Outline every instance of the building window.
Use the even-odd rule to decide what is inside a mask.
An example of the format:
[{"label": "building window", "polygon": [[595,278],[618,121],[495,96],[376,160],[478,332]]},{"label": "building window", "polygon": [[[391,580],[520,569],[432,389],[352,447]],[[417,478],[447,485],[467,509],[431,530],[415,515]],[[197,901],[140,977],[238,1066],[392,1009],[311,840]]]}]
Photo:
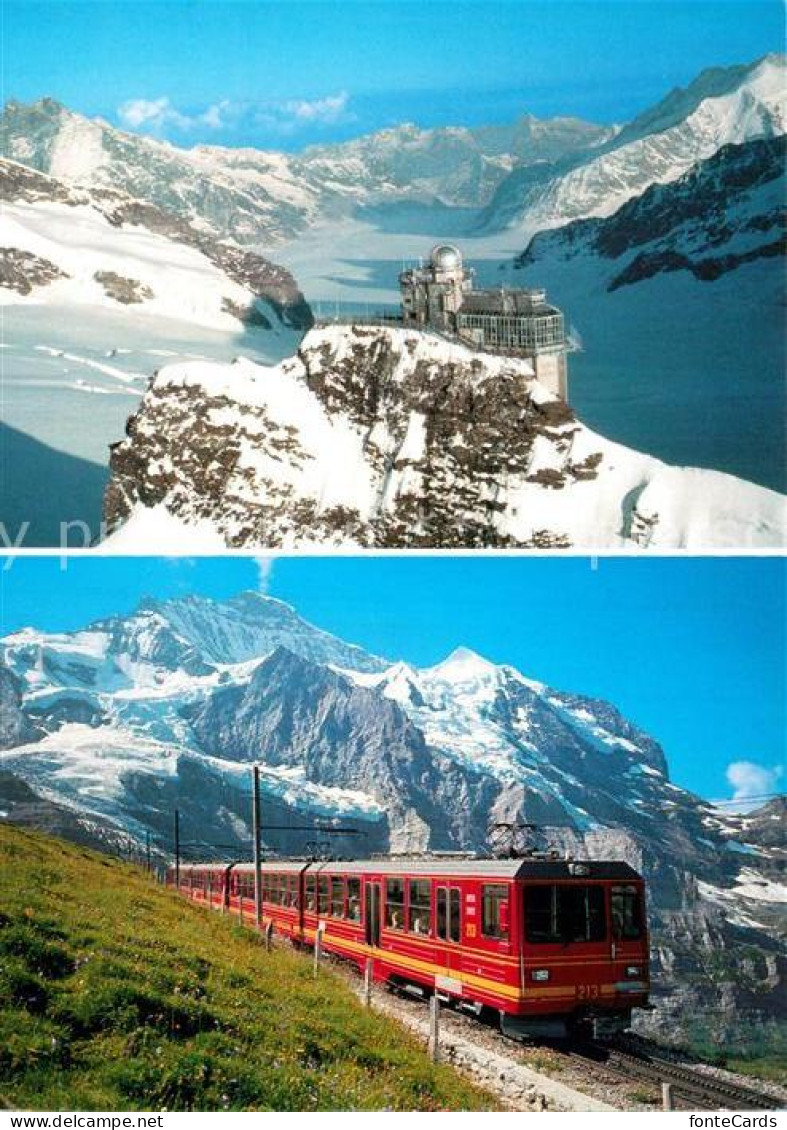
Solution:
[{"label": "building window", "polygon": [[[508,940],[509,932],[507,915],[509,892],[507,885],[484,885],[482,889],[482,934],[488,937],[503,940]],[[502,914],[501,909],[504,905],[506,909]]]},{"label": "building window", "polygon": [[416,934],[429,935],[431,931],[431,880],[409,880],[409,887],[408,930]]},{"label": "building window", "polygon": [[385,922],[387,927],[394,929],[404,929],[404,881],[400,878],[393,878],[386,881],[386,901]]}]

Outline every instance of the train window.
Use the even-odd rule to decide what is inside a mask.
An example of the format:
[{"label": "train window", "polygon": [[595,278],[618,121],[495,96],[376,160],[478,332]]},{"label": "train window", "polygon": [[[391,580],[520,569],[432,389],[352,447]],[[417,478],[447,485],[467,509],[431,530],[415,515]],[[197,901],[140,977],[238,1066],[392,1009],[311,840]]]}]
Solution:
[{"label": "train window", "polygon": [[408,930],[416,934],[429,935],[431,931],[431,880],[409,880]]},{"label": "train window", "polygon": [[347,883],[348,905],[348,918],[352,921],[361,922],[361,881],[357,878],[348,878]]},{"label": "train window", "polygon": [[290,900],[290,906],[296,909],[299,905],[299,883],[298,876],[292,875],[289,880]]},{"label": "train window", "polygon": [[330,914],[335,917],[344,917],[344,879],[335,877],[331,879],[331,893]]},{"label": "train window", "polygon": [[436,931],[438,938],[447,940],[447,889],[440,886],[437,890],[436,909]]},{"label": "train window", "polygon": [[580,941],[602,941],[606,936],[606,920],[604,904],[604,889],[600,886],[572,884],[530,886],[525,888],[525,903],[526,937],[529,942],[540,943],[549,942],[567,944]]},{"label": "train window", "polygon": [[614,937],[620,939],[639,939],[642,935],[642,918],[640,892],[636,886],[631,885],[611,887],[611,911],[612,929]]},{"label": "train window", "polygon": [[457,888],[451,888],[450,893],[449,908],[450,912],[449,917],[449,937],[451,941],[458,942],[461,940],[461,891]]},{"label": "train window", "polygon": [[306,875],[305,884],[306,909],[312,912],[316,912],[316,877],[312,874]]},{"label": "train window", "polygon": [[[507,885],[484,885],[482,889],[482,933],[487,937],[503,940],[507,940],[509,935],[507,912],[509,893]],[[507,909],[502,911],[503,906]]]},{"label": "train window", "polygon": [[391,878],[386,881],[386,898],[385,923],[387,927],[395,929],[404,929],[404,881],[400,878]]},{"label": "train window", "polygon": [[320,915],[329,913],[330,899],[330,879],[326,876],[320,876],[318,882],[318,912]]}]

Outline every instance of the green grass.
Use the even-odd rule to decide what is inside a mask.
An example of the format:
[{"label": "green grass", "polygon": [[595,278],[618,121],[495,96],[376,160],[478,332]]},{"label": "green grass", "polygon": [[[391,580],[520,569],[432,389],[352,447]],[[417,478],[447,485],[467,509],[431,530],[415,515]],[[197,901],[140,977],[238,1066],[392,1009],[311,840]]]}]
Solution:
[{"label": "green grass", "polygon": [[724,1055],[716,1057],[715,1062],[731,1071],[750,1076],[754,1078],[787,1086],[787,1056],[778,1054],[746,1057]]},{"label": "green grass", "polygon": [[50,838],[0,824],[0,1097],[16,1108],[47,1110],[303,1110],[358,1109],[429,1110],[496,1109],[496,1100],[444,1066],[431,1064],[422,1047],[393,1021],[364,1009],[341,977],[326,967],[315,979],[310,958],[283,947],[267,953],[252,933],[159,887],[134,867]]}]

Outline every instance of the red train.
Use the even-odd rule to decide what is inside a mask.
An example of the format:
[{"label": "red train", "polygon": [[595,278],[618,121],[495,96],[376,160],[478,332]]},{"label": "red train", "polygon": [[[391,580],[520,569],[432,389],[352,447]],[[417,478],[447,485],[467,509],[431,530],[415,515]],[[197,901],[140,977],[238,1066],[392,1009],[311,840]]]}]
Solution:
[{"label": "red train", "polygon": [[[371,958],[374,980],[409,987],[425,995],[435,992],[472,1011],[496,1010],[504,1031],[512,1035],[560,1037],[592,1024],[595,1036],[622,1030],[630,1024],[632,1008],[648,1006],[649,979],[644,880],[624,862],[578,861],[532,858],[507,860],[430,858],[341,862],[275,861],[261,864],[262,923],[298,944],[312,945],[320,928],[323,948],[363,966]],[[188,897],[232,912],[252,924],[255,918],[254,865],[181,865],[180,890]],[[175,868],[169,868],[167,883],[175,886]]]}]

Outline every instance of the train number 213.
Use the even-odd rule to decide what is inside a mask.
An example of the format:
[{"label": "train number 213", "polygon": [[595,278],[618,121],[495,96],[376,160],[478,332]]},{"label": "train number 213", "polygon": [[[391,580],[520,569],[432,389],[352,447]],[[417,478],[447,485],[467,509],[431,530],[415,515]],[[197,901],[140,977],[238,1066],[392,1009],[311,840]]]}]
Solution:
[{"label": "train number 213", "polygon": [[580,1000],[594,1000],[599,998],[600,994],[600,988],[598,984],[578,984],[576,987],[576,997]]}]

